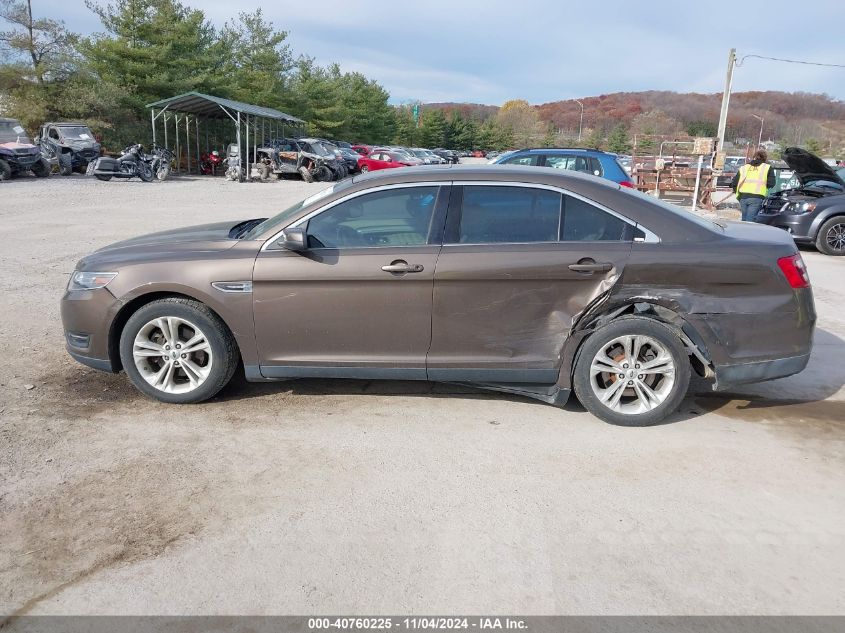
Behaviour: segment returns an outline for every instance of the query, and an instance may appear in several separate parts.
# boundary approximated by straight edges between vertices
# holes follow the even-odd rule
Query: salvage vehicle
[[[432,151],[439,156],[444,159],[449,163],[454,164],[458,164],[460,160],[458,153],[452,150],[448,150],[443,148],[436,148],[432,150]]]
[[[35,140],[40,146],[43,157],[48,160],[51,166],[57,166],[61,175],[71,175],[74,170],[84,174],[89,163],[100,157],[101,151],[101,145],[95,138],[92,132],[84,123],[66,122],[49,122],[43,124],[38,135]]]
[[[146,182],[152,182],[156,176],[151,164],[144,160],[144,152],[142,144],[133,144],[123,150],[122,154],[117,158],[104,156],[89,164],[87,173],[102,181],[109,181],[113,178],[126,180],[137,177]]]
[[[845,169],[836,170],[819,157],[802,148],[790,147],[783,150],[782,159],[792,171],[799,184],[796,188],[772,192],[765,200],[755,221],[782,229],[788,232],[797,243],[814,245],[823,254],[834,256],[845,256]]]
[[[257,168],[261,179],[266,180],[270,178],[271,174],[283,175],[288,174],[299,174],[306,182],[329,181],[335,179],[335,172],[331,167],[335,160],[334,154],[330,152],[319,143],[311,143],[303,139],[280,138],[271,140],[268,145],[256,149],[258,160]]]
[[[711,379],[716,389],[792,375],[804,369],[809,359],[816,316],[809,278],[794,242],[785,232],[752,223],[716,223],[606,180],[563,170],[486,166],[393,169],[341,181],[270,218],[215,223],[142,236],[102,248],[79,261],[60,304],[67,350],[79,363],[110,372],[124,370],[141,393],[167,403],[196,403],[217,395],[241,365],[249,382],[311,377],[442,381],[519,394],[562,406],[573,390],[587,410],[610,423],[639,427],[660,422],[675,411],[686,394],[692,371]]]
[[[15,176],[31,171],[36,177],[48,177],[51,172],[50,164],[43,158],[40,148],[31,142],[24,129],[17,120],[8,118],[0,118],[0,181],[7,180]]]

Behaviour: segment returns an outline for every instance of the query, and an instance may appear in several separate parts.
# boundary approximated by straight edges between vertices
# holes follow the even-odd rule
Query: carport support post
[[[242,166],[243,158],[241,155],[241,116],[239,110],[237,114],[236,141],[238,149],[238,168],[239,170],[238,179],[240,183],[242,180]]]
[[[169,115],[164,115],[163,127],[164,129],[164,137],[165,147],[169,149],[168,142],[167,122],[168,122]]]
[[[200,163],[200,143],[199,126],[199,122],[198,118],[195,118],[196,155],[197,167],[197,174],[199,175],[201,174]]]
[[[696,210],[698,198],[700,182],[703,163],[703,155],[699,155],[694,190],[691,209],[694,213]]]
[[[156,143],[156,137],[155,120],[156,122],[155,112],[153,108],[150,109],[151,113],[151,117],[152,137],[152,141],[154,147]]]
[[[187,167],[187,172],[189,176],[191,172],[191,155],[190,153],[191,149],[189,136],[190,128],[190,119],[187,114],[185,118],[186,130],[186,145]]]

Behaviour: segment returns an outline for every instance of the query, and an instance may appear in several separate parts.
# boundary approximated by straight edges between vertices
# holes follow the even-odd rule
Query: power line
[[[845,68],[845,64],[838,64],[814,62],[770,57],[750,54],[742,57],[736,64],[737,67],[741,67],[744,61],[748,58],[754,58],[789,63],[817,66],[828,67]]]

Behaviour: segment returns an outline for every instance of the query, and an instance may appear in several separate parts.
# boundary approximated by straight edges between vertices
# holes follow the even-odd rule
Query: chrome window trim
[[[650,230],[631,219],[591,199],[561,187],[539,183],[516,181],[452,181],[452,186],[475,186],[479,185],[486,186],[527,186],[551,190],[580,200],[595,207],[604,212],[645,233],[645,238],[634,238],[631,242],[640,243],[657,243],[661,241],[660,237]],[[573,241],[557,240],[553,241],[533,242],[501,242],[479,243],[444,243],[443,246],[477,246],[511,244],[567,244],[590,243],[596,244],[622,242],[621,240]]]
[[[259,252],[285,250],[281,247],[272,248],[285,229],[296,227],[325,211],[329,210],[335,206],[359,196],[386,190],[413,187],[434,186],[438,187],[449,186],[517,186],[544,189],[570,196],[592,205],[644,233],[646,238],[634,238],[633,243],[661,243],[660,237],[651,230],[623,215],[589,198],[562,187],[540,183],[511,180],[507,181],[465,181],[443,180],[441,181],[423,181],[403,183],[397,183],[364,189],[352,192],[330,203],[311,212],[281,229],[265,241]],[[619,242],[618,240],[610,241],[570,241],[556,240],[539,242],[501,242],[479,243],[443,243],[442,247],[467,246],[491,246],[511,244],[518,245],[543,244],[569,244],[588,243],[597,244]],[[397,246],[356,247],[356,251],[365,248],[410,248],[408,245]],[[560,234],[560,219],[557,233]],[[428,244],[419,246],[432,246]]]
[[[386,190],[413,187],[432,186],[441,187],[450,185],[451,181],[419,181],[421,182],[397,183],[364,189],[350,193],[334,201],[311,212],[281,229],[266,241],[260,252],[268,251],[287,250],[281,247],[271,248],[278,240],[285,229],[296,227],[316,216],[342,203],[362,195]],[[351,249],[334,249],[337,250],[357,250],[369,248],[418,248],[422,246],[433,246],[427,243],[416,246],[380,246],[358,247]]]

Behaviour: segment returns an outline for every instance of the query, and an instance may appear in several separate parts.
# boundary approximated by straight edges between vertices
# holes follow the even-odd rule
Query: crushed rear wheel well
[[[654,319],[670,327],[685,345],[690,354],[690,362],[693,368],[700,377],[713,377],[713,370],[708,351],[700,335],[678,312],[661,305],[644,301],[634,301],[625,304],[608,307],[599,312],[588,315],[578,325],[576,331],[582,335],[578,343],[577,349],[573,355],[570,367],[570,382],[581,349],[592,332],[609,323],[623,316],[635,316]]]

